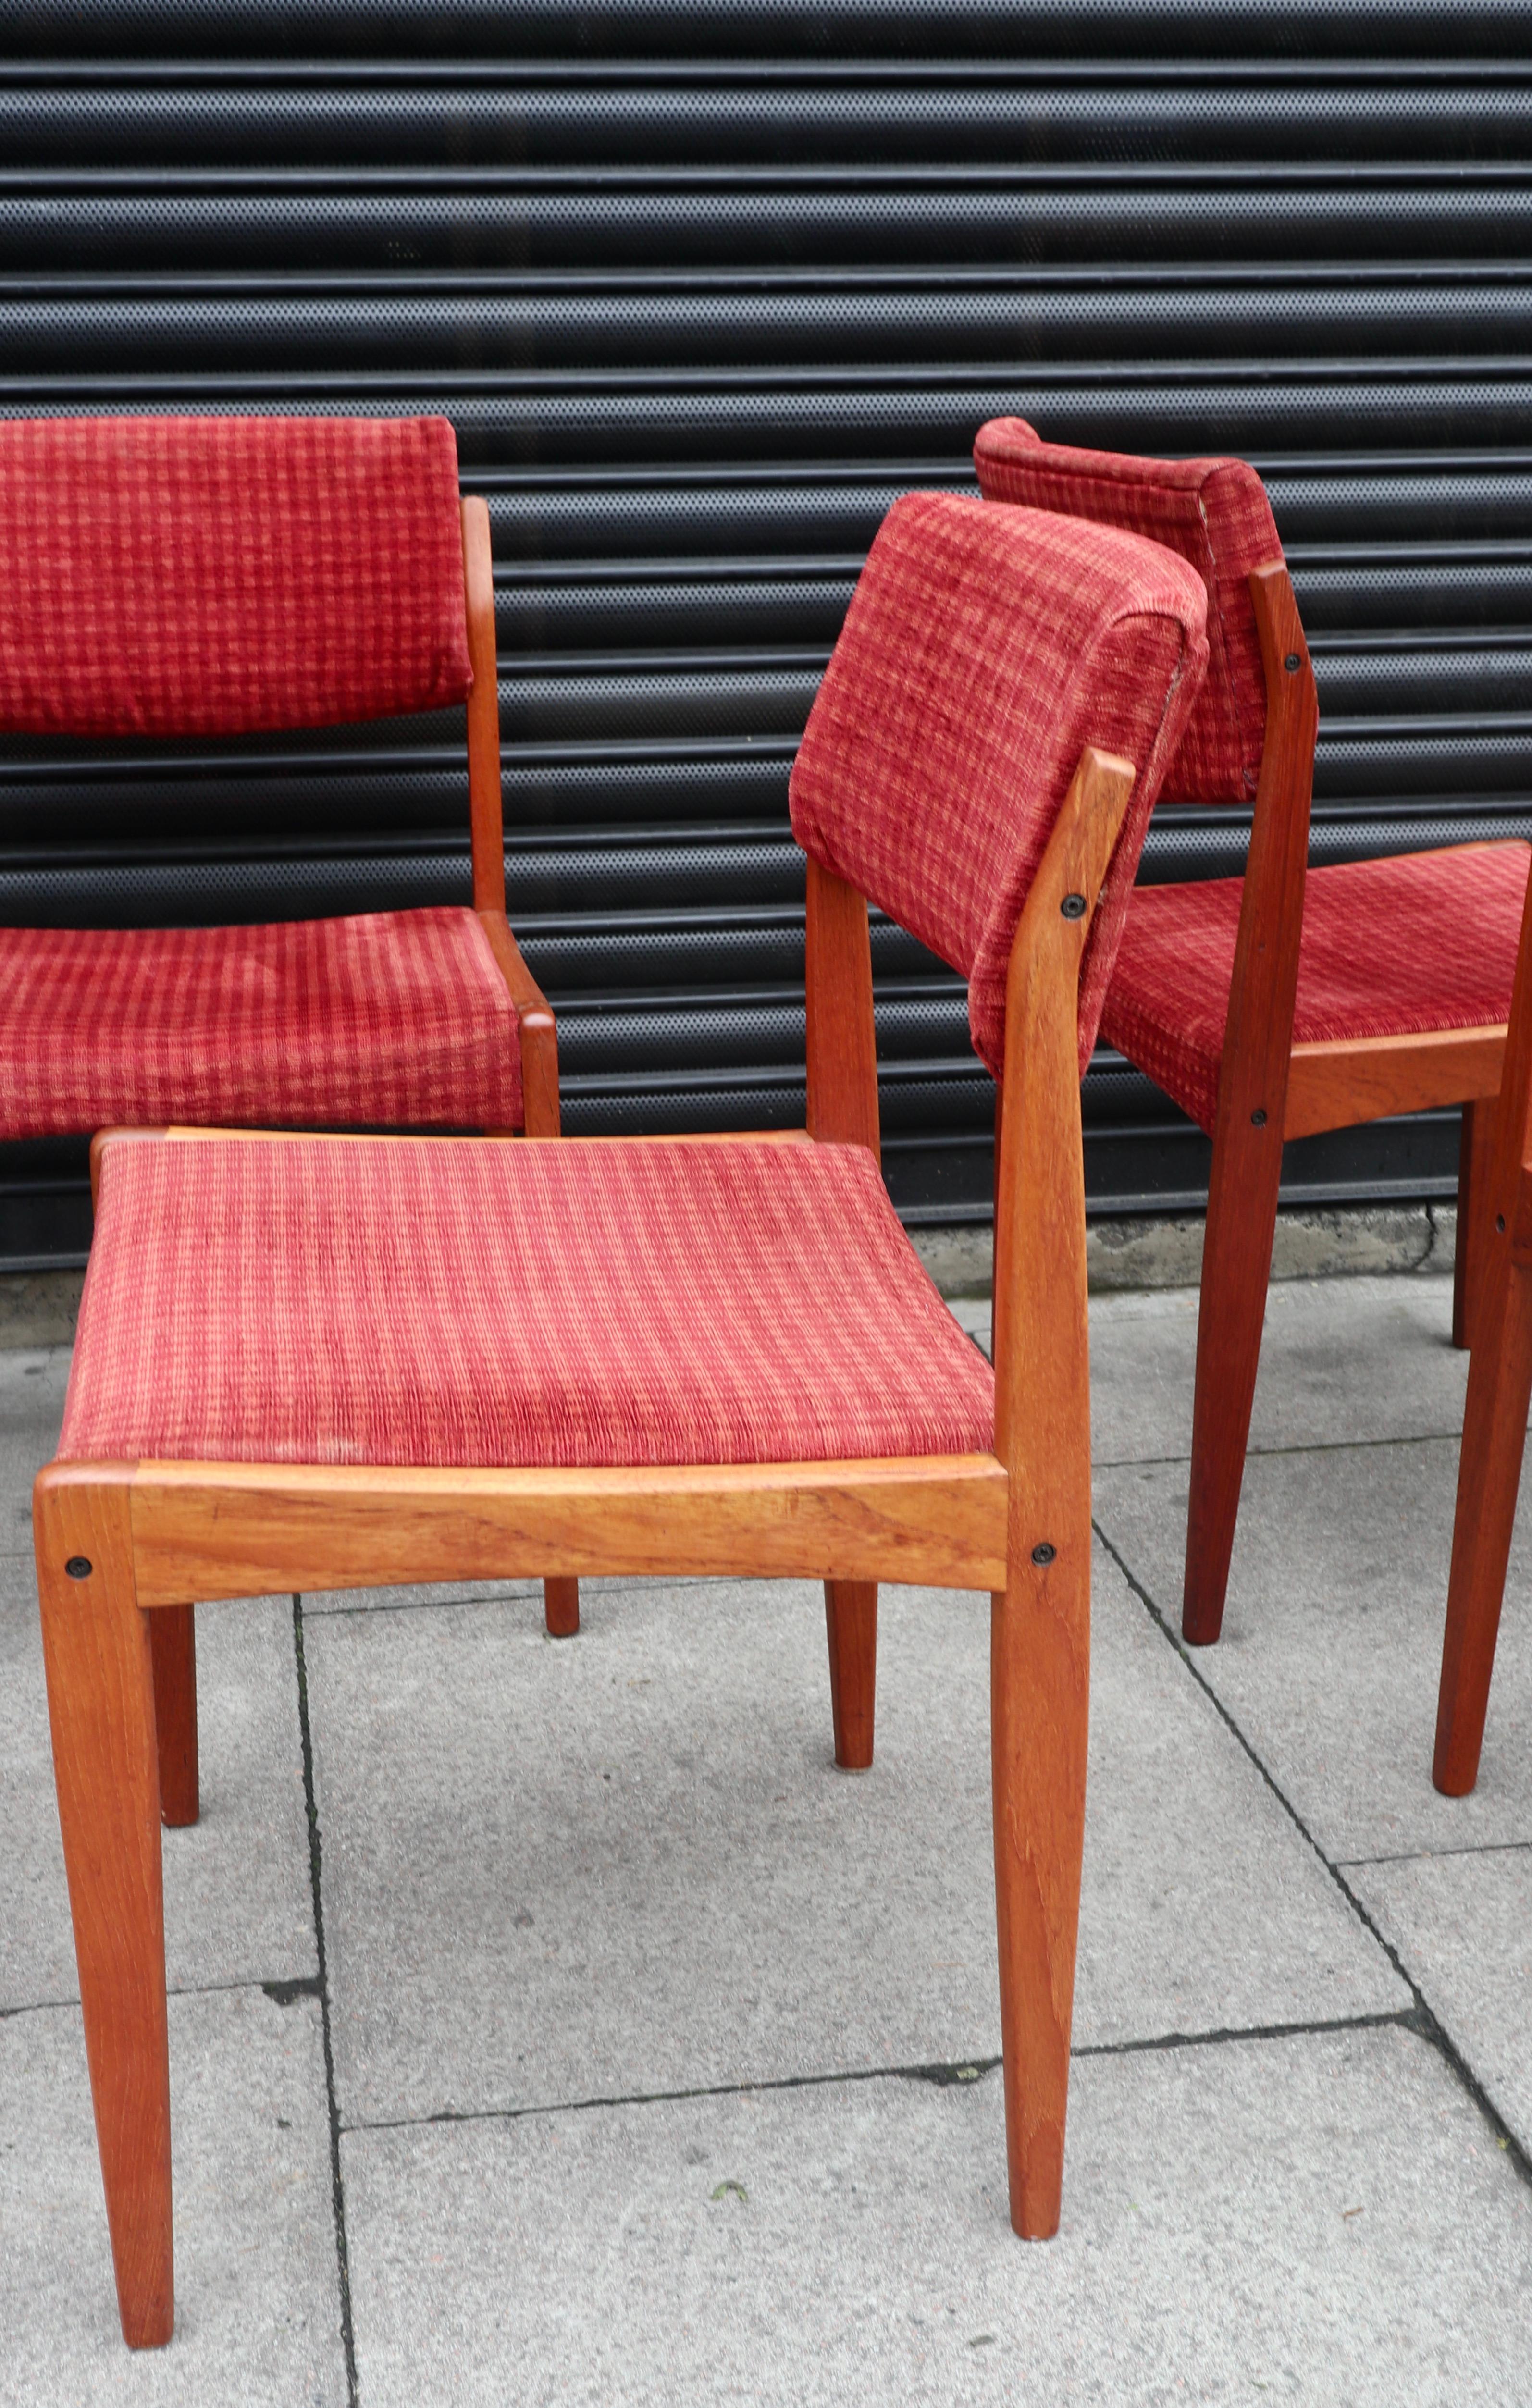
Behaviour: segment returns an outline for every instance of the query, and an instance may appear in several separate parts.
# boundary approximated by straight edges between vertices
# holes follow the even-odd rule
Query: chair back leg
[[[995,1283],[995,1452],[1008,1469],[1007,1588],[992,1598],[991,1697],[993,1817],[1010,2222],[1022,2238],[1046,2239],[1058,2229],[1082,1858],[1088,1727],[1092,1527],[1090,1394],[1077,998],[1086,916],[1080,900],[1098,894],[1134,780],[1130,767],[1086,750],[1023,914],[1009,964]]]
[[[836,1766],[855,1770],[869,1769],[873,1760],[877,1649],[878,1585],[874,1583],[826,1580],[824,1588]]]
[[[1201,1271],[1182,1630],[1190,1645],[1213,1644],[1221,1631],[1258,1368],[1280,1187],[1281,1148],[1267,1144],[1242,1142],[1245,1132],[1221,1130],[1213,1160]]]
[[[580,1628],[580,1585],[577,1577],[549,1577],[544,1580],[545,1627],[550,1637],[564,1638],[578,1635]]]
[[[1448,1797],[1468,1794],[1477,1779],[1532,1395],[1532,1271],[1513,1262],[1508,1243],[1489,1247],[1470,1361],[1461,1455],[1433,1770],[1435,1786]]]
[[[1076,1954],[1083,1848],[1089,1692],[1091,1533],[1088,1509],[1079,1528],[1063,1535],[1054,1558],[1043,1569],[1012,1548],[1008,1588],[992,1598],[991,1700],[994,1834],[1010,2223],[1021,2237],[1043,2241],[1056,2232],[1060,2217]]]
[[[161,1818],[166,1827],[180,1828],[196,1824],[199,1813],[199,1784],[193,1604],[157,1609],[149,1616],[153,1675]]]
[[[174,2326],[169,2087],[160,1827],[161,1805],[150,1618],[136,1604],[126,1484],[57,1477],[37,1483],[35,1530],[44,1653],[60,1819],[75,1938],[86,2044],[122,2331],[130,2347],[155,2347],[168,2342]]]

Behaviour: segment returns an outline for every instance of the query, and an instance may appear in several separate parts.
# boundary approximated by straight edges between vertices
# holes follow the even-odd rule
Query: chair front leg
[[[1281,1179],[1281,1143],[1232,1142],[1222,1128],[1214,1150],[1201,1270],[1182,1630],[1193,1645],[1215,1644],[1221,1632],[1261,1346]]]
[[[836,1766],[845,1770],[868,1770],[873,1762],[877,1645],[878,1585],[874,1583],[826,1580],[824,1588]]]
[[[195,1825],[199,1813],[199,1780],[193,1604],[156,1609],[149,1617],[152,1661],[161,1818],[166,1826],[176,1828]]]
[[[149,1617],[136,1607],[125,1480],[81,1478],[82,1467],[55,1467],[39,1479],[36,1492],[35,1540],[57,1792],[100,2157],[123,2336],[131,2347],[166,2344],[174,2327],[169,2088],[154,1672]]]

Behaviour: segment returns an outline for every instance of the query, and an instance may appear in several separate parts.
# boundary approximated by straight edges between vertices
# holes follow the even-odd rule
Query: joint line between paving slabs
[[[738,2098],[810,2088],[886,2081],[922,2082],[936,2087],[969,2086],[1002,2067],[999,2056],[979,2056],[949,2062],[849,2069],[626,2094],[605,2094],[586,2098],[475,2109],[437,2109],[414,2116],[360,2118],[342,2127],[347,2132],[399,2130],[430,2125],[494,2122],[715,2099]],[[1257,2027],[1228,2027],[1082,2045],[1070,2049],[1071,2059],[1085,2059],[1398,2026],[1419,2032],[1423,2028],[1420,2011],[1412,2007],[1393,2012]]]
[[[318,1816],[307,1675],[301,1595],[293,1594],[294,1647],[305,1794],[309,1848],[309,1867],[318,1970],[317,1992],[320,2003],[329,2131],[333,2201],[341,2325],[349,2408],[359,2408],[359,2391],[349,2264],[344,2189],[340,2151],[340,2124],[335,2071],[330,1996],[322,1890],[322,1842]]]
[[[605,2094],[576,2100],[534,2101],[526,2104],[476,2109],[438,2109],[420,2114],[374,2119],[360,2118],[343,2128],[347,2132],[408,2129],[427,2125],[513,2121],[534,2116],[576,2114],[712,2099],[737,2098],[838,2085],[890,2081],[919,2081],[940,2088],[974,2083],[1000,2067],[1000,2057],[981,2056],[944,2063],[847,2069],[626,2094]]]
[[[1516,2134],[1510,2128],[1480,2080],[1439,2021],[1407,1965],[1345,1878],[1339,1862],[1329,1859],[1291,1799],[1285,1794],[1234,1716],[1192,1657],[1192,1654],[1093,1515],[1095,1534],[1137,1598],[1249,1759],[1275,1799],[1410,1992],[1415,2004],[1413,2016],[1406,2019],[1440,2056],[1477,2107],[1525,2185],[1532,2189],[1532,2163]]]
[[[1095,2058],[1304,2037],[1398,2027],[1418,2031],[1422,2028],[1419,2010],[1412,2007],[1395,2011],[1245,2027],[1219,2027],[1197,2031],[1178,2031],[1123,2041],[1084,2044],[1071,2049],[1071,2059]]]
[[[1526,1853],[1532,1850],[1532,1840],[1499,1842],[1490,1841],[1441,1848],[1425,1848],[1336,1860],[1341,1870],[1384,1865],[1426,1863],[1460,1856]]]
[[[1349,1453],[1393,1447],[1459,1442],[1461,1431],[1403,1433],[1380,1437],[1306,1441],[1279,1446],[1249,1445],[1246,1459],[1268,1459],[1308,1455],[1319,1453]],[[1101,1455],[1093,1458],[1097,1470],[1152,1469],[1188,1465],[1192,1458],[1187,1451],[1161,1457],[1136,1455],[1118,1458]]]

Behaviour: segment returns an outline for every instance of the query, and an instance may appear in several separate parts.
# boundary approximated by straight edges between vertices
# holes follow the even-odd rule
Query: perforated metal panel
[[[1059,438],[1130,449],[1244,452],[1266,475],[1312,639],[1323,709],[1314,859],[1532,831],[1532,8],[1321,5],[1260,11],[1217,0],[938,6],[457,6],[236,0],[10,0],[0,88],[0,412],[136,408],[446,410],[495,531],[511,914],[560,1014],[567,1125],[581,1131],[780,1123],[801,1117],[802,882],[784,811],[792,751],[873,528],[909,484],[966,484],[970,438],[985,416],[1017,410]],[[218,750],[0,744],[0,919],[82,924],[250,918],[467,896],[465,791],[457,727],[421,722]],[[875,931],[890,1183],[911,1218],[984,1210],[993,1091],[968,1050],[961,986],[895,929]],[[1102,1054],[1086,1083],[1088,1189],[1096,1210],[1195,1201],[1207,1147],[1141,1077]],[[1439,1114],[1290,1148],[1290,1193],[1332,1197],[1450,1191],[1455,1118]],[[0,1259],[64,1259],[86,1243],[80,1148],[0,1149]],[[1149,839],[1146,879],[1236,870],[1247,831],[1238,812],[1163,812]]]

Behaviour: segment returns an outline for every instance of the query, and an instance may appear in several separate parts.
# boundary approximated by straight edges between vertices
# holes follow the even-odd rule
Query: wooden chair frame
[[[158,1462],[52,1464],[35,1486],[36,1546],[58,1795],[96,2121],[123,2333],[135,2347],[165,2344],[173,2326],[169,2086],[160,1840],[161,1807],[195,1785],[194,1699],[179,1678],[177,1627],[187,1598],[425,1580],[602,1572],[823,1578],[838,1762],[870,1762],[876,1665],[876,1584],[890,1579],[991,1591],[995,1835],[1010,2214],[1019,2234],[1048,2237],[1059,2215],[1083,1823],[1089,1661],[1090,1439],[1077,1010],[1082,944],[1135,781],[1131,766],[1087,747],[1021,917],[1008,969],[1004,1140],[996,1258],[996,1414],[995,1452],[953,1457],[609,1470],[444,1470]],[[877,1071],[866,903],[858,893],[810,861],[808,888],[808,1128],[778,1141],[878,1143]]]
[[[1303,630],[1286,566],[1279,561],[1253,571],[1250,580],[1267,696],[1266,735],[1247,861],[1218,1094],[1201,1282],[1183,1613],[1183,1636],[1194,1644],[1214,1643],[1221,1631],[1259,1356],[1285,1141],[1397,1113],[1464,1105],[1454,1284],[1454,1344],[1468,1345],[1479,1312],[1484,1188],[1506,1041],[1506,1025],[1374,1039],[1293,1042],[1319,705]]]

